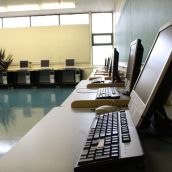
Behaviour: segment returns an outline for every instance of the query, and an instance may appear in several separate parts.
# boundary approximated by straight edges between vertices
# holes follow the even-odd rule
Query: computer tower
[[[26,71],[25,76],[26,80],[26,84],[30,84],[30,72],[28,71]]]
[[[49,74],[50,78],[50,83],[55,83],[55,76],[54,71],[50,71],[50,76]]]
[[[7,72],[2,72],[2,84],[7,85],[8,84],[7,79]]]
[[[80,70],[75,70],[75,83],[79,83],[81,79],[81,75]]]

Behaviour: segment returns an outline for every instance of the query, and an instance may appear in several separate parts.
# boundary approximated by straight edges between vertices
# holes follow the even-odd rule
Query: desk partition
[[[23,70],[13,70],[5,72],[0,72],[0,87],[7,87],[26,86],[31,86],[29,87],[36,86],[44,85],[51,86],[60,86],[66,84],[66,85],[70,84],[75,85],[80,82],[80,81],[82,78],[82,69],[41,69],[27,70],[21,69]]]

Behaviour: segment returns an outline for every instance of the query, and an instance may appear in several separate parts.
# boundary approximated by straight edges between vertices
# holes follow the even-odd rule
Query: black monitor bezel
[[[120,77],[118,68],[119,62],[119,53],[116,48],[113,48],[113,56],[112,54],[113,58],[113,60],[112,64],[113,62],[112,67],[112,83],[119,82],[121,82],[121,78]]]
[[[29,61],[25,60],[21,60],[23,61],[20,61],[20,68],[28,68],[29,66]],[[28,65],[23,65],[23,64],[27,64]]]
[[[48,61],[50,60],[41,60],[41,67],[49,67],[50,62]],[[44,65],[45,64],[47,65]]]
[[[126,75],[126,79],[127,81],[125,82],[129,82],[129,85],[127,85],[128,89],[127,87],[129,94],[130,94],[139,75],[141,67],[142,60],[144,49],[141,42],[141,39],[137,39],[133,41],[132,41],[130,45],[130,50],[128,62]],[[136,45],[135,53],[134,57],[131,57],[131,52],[133,44],[134,45]],[[131,60],[133,60],[133,63],[131,63]],[[129,71],[130,67],[132,69]],[[130,75],[129,73],[131,71]]]
[[[66,67],[71,67],[75,66],[75,59],[65,59],[65,63]],[[69,63],[70,61],[70,65]],[[72,65],[71,63],[72,61]]]

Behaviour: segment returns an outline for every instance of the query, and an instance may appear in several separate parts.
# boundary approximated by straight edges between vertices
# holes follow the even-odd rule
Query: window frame
[[[109,45],[113,45],[113,33],[93,33],[92,36],[92,46],[96,46]],[[94,36],[110,36],[111,38],[111,42],[109,43],[94,43]]]

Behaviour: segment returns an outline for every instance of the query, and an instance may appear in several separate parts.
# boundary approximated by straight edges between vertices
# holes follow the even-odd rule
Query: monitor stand
[[[130,96],[130,90],[129,92],[130,88],[130,81],[127,79],[125,79],[125,87],[122,92],[122,94],[126,96]]]
[[[164,106],[162,106],[160,107],[154,111],[151,121],[150,127],[149,128],[149,132],[151,132],[153,134],[163,136],[172,136],[172,120],[169,118],[168,117],[165,109]]]

